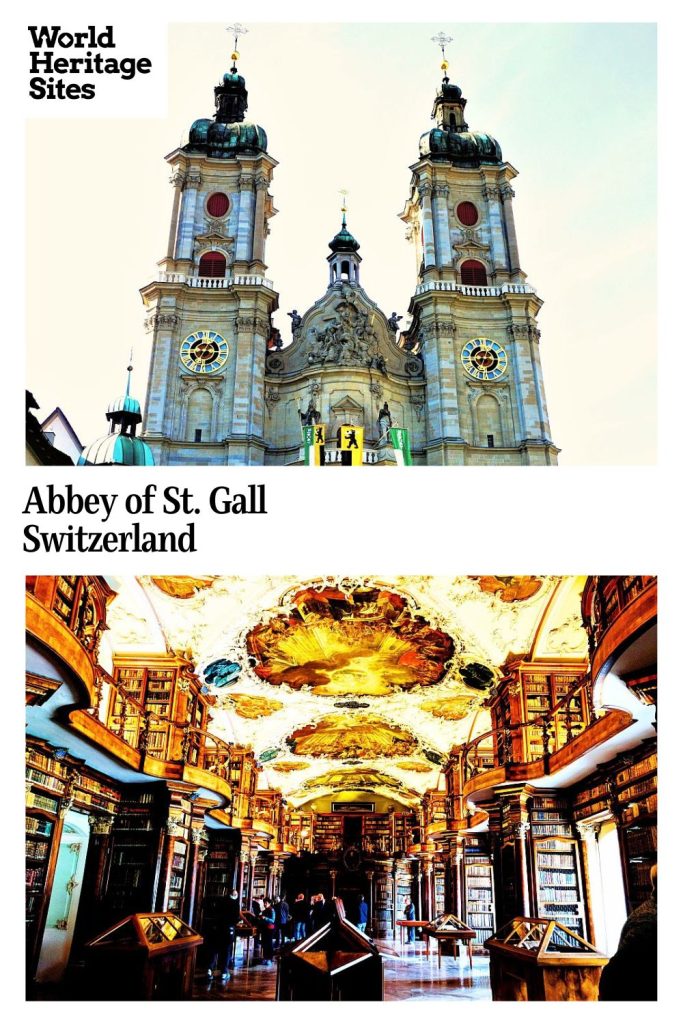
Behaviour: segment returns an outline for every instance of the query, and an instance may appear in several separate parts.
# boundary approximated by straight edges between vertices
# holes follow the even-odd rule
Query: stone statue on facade
[[[321,416],[320,412],[316,409],[313,399],[310,399],[306,412],[300,412],[301,421],[303,426],[309,426],[318,424],[320,422]]]
[[[294,309],[287,314],[291,319],[292,334],[294,337],[301,326],[302,322],[302,317],[298,313],[297,309]]]
[[[399,329],[399,321],[403,319],[403,316],[397,315],[396,311],[393,311],[391,315],[388,319],[388,323],[389,329],[396,333]]]
[[[385,437],[382,435],[388,435],[388,432],[392,425],[392,419],[387,401],[386,401],[380,410],[378,417],[378,421],[379,435],[380,439],[386,442],[389,436]]]

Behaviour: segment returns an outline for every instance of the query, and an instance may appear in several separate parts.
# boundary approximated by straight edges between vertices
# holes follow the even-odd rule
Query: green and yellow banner
[[[343,463],[349,465],[362,465],[363,459],[363,449],[364,431],[362,427],[351,425],[342,425],[340,429],[339,440],[338,446],[341,450]]]
[[[305,456],[305,464],[308,466],[323,466],[325,463],[325,426],[320,424],[313,424],[302,427]]]
[[[394,450],[397,465],[406,466],[412,465],[412,459],[409,434],[408,430],[404,428],[396,428],[392,427],[389,432],[392,446]]]

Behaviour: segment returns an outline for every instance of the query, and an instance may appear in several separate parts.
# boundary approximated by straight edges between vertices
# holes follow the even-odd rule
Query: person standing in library
[[[223,981],[228,979],[228,969],[234,967],[234,961],[236,934],[236,928],[240,918],[240,908],[238,891],[234,889],[229,896],[224,896],[217,903],[214,916],[206,929],[205,937],[210,955],[208,970],[208,979],[213,978],[214,973],[218,973]]]
[[[359,930],[365,933],[366,931],[368,919],[368,905],[363,894],[361,892],[359,899],[356,916],[357,916],[357,926]]]
[[[276,899],[274,905],[276,916],[276,945],[281,946],[288,936],[288,926],[291,919],[288,904],[284,894],[280,898]]]
[[[294,927],[294,940],[297,941],[306,937],[306,930],[310,912],[308,902],[303,893],[299,893],[296,897],[292,909],[292,915]]]
[[[275,923],[276,917],[275,910],[270,900],[265,898],[263,909],[259,918],[261,941],[262,946],[263,962],[266,967],[272,965],[273,957],[273,942],[275,934]]]
[[[599,1001],[656,1001],[657,997],[657,864],[651,868],[652,891],[650,897],[630,914],[623,927],[617,951],[602,971],[599,987]]]
[[[416,919],[415,907],[411,899],[408,898],[404,906],[404,920],[413,921]],[[413,943],[415,939],[415,929],[411,927],[407,929],[408,934],[407,939],[407,943]]]

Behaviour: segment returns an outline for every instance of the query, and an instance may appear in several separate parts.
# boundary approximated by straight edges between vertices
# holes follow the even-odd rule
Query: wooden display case
[[[394,955],[393,950],[377,945],[345,918],[342,901],[335,898],[332,902],[331,919],[312,935],[285,951],[278,962],[277,999],[285,1001],[375,1001],[383,999],[383,956]]]
[[[86,944],[89,998],[99,1000],[163,1000],[186,999],[191,997],[197,946],[202,944],[203,938],[173,913],[131,914]]]
[[[558,923],[547,919],[516,917],[485,943],[490,955],[491,988],[494,1001],[593,1001],[598,999],[599,980],[602,968],[609,960],[586,940]]]
[[[426,925],[423,930],[426,937],[435,939],[437,943],[438,964],[441,968],[441,959],[443,954],[447,954],[457,958],[457,945],[462,944],[467,946],[470,969],[473,965],[472,943],[476,936],[476,932],[463,921],[450,913],[440,915]],[[429,948],[429,941],[426,946]]]

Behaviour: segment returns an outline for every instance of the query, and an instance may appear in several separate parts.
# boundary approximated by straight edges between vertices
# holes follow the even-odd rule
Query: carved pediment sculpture
[[[342,293],[341,301],[336,305],[334,318],[321,326],[312,326],[309,333],[310,345],[307,359],[310,365],[324,364],[375,366],[380,357],[378,335],[374,324],[375,314],[367,311],[347,290]]]

